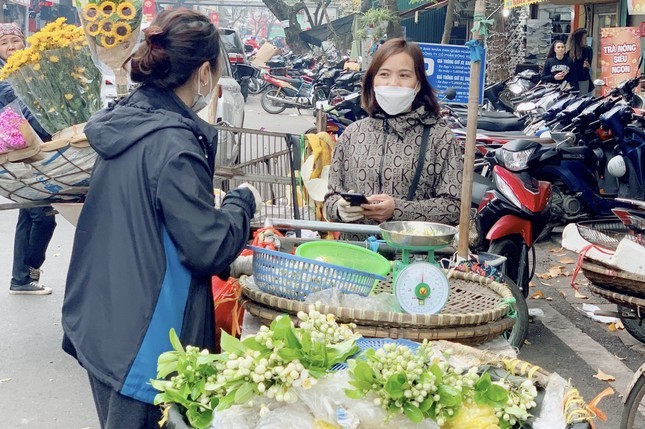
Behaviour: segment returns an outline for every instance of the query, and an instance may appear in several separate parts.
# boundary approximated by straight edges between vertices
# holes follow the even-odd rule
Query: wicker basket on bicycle
[[[86,193],[91,173],[97,154],[90,146],[83,131],[84,124],[79,124],[60,131],[53,136],[51,141],[41,144],[33,144],[23,149],[0,154],[0,195],[18,203],[55,199],[59,200],[75,199]]]

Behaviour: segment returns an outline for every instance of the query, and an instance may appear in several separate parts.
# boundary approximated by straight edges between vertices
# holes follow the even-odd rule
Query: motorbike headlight
[[[496,187],[502,195],[503,195],[516,206],[520,209],[522,209],[522,205],[519,199],[515,194],[511,186],[502,178],[498,175],[494,173],[493,177]]]
[[[515,95],[519,95],[523,92],[523,88],[520,84],[516,83],[509,85],[509,90]]]
[[[521,171],[527,167],[527,163],[535,148],[532,148],[521,151],[513,152],[506,150],[502,148],[502,158],[505,166],[508,170],[513,171]]]

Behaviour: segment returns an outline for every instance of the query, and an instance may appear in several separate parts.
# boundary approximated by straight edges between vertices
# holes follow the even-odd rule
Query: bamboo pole
[[[474,170],[474,164],[476,145],[477,118],[479,106],[479,99],[482,61],[471,61],[467,122],[467,128],[465,152],[463,176],[459,231],[459,239],[457,253],[459,258],[468,259],[469,253],[469,231]],[[475,4],[474,15],[480,17],[486,15],[485,4],[483,0],[477,0]],[[477,30],[473,35],[473,40],[481,40],[481,36]]]

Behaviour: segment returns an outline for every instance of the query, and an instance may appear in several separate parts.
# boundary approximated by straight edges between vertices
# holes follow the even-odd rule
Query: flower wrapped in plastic
[[[16,101],[0,109],[0,154],[4,154],[16,151],[20,151],[24,154],[26,148],[37,148],[42,142],[28,122],[22,115],[19,103]]]
[[[90,51],[85,40],[83,30],[72,25],[65,24],[65,18],[59,18],[27,39],[28,47],[14,53],[0,72],[0,80],[6,79],[19,97],[25,104],[48,133],[53,134],[72,125],[86,122],[93,113],[102,107],[100,95],[101,91],[101,73],[93,64]]]
[[[129,58],[137,42],[142,21],[142,0],[76,0],[76,6],[79,11],[81,22],[96,64],[105,74],[114,75],[117,93],[119,97],[128,95],[127,72],[123,67]]]

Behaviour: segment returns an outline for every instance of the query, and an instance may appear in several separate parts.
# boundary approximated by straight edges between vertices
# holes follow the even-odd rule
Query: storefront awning
[[[8,3],[12,3],[23,6],[28,7],[29,7],[30,3],[30,0],[8,0]]]
[[[537,3],[544,1],[545,0],[504,0],[504,9],[510,9]]]

